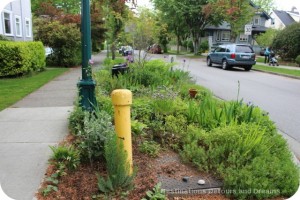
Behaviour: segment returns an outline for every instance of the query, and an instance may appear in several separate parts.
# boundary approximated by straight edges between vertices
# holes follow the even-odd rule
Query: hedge
[[[20,42],[4,41],[0,41],[0,77],[11,76],[15,76],[27,74],[30,72],[43,70],[45,66],[45,51],[42,42]]]

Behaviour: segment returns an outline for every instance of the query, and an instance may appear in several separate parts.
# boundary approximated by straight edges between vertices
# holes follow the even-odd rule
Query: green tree
[[[63,10],[64,13],[73,14],[79,14],[80,12],[81,4],[81,0],[67,0],[69,1],[61,0],[31,0],[31,2],[32,12],[35,13],[39,12],[39,10],[41,6],[41,4],[46,3],[50,4],[56,8],[59,9]]]
[[[207,0],[197,0],[199,1],[191,0],[184,0],[180,1],[172,0],[154,0],[154,5],[169,17],[177,23],[184,26],[182,26],[184,30],[189,30],[189,34],[193,40],[194,50],[194,54],[197,54],[200,42],[199,39],[206,25],[211,24],[215,25],[220,24],[221,20],[220,21],[219,15],[212,15],[213,11],[209,4]],[[179,26],[169,26],[176,29]]]
[[[124,30],[124,22],[125,22],[128,15],[128,9],[126,5],[125,4],[125,0],[106,0],[106,6],[104,6],[104,10],[105,12],[106,18],[105,22],[107,30],[107,36],[109,41],[111,45],[112,58],[113,60],[115,59],[115,55],[116,45],[118,41],[120,35]]]
[[[47,59],[47,63],[51,65],[62,66],[68,67],[73,66],[80,64],[81,56],[80,48],[81,44],[80,35],[80,30],[76,24],[63,24],[58,21],[49,21],[49,19],[37,19],[35,22],[36,31],[35,36],[35,40],[39,40],[43,42],[44,45],[49,46],[53,49],[53,53]]]
[[[269,14],[270,14],[275,7],[274,2],[274,0],[252,0],[253,3],[261,8],[261,9]]]
[[[230,24],[231,30],[231,42],[235,42],[236,38],[240,33],[244,31],[244,25],[249,23],[254,15],[256,10],[251,6],[249,0],[210,0],[210,5],[211,5],[215,15],[219,15],[222,19]]]
[[[288,26],[284,29],[278,33],[274,39],[272,46],[275,51],[279,54],[282,59],[287,60],[292,60],[296,59],[297,56],[300,55],[300,43],[297,41],[300,41],[300,23],[292,23],[294,24]]]
[[[174,0],[162,0],[164,1],[158,0],[154,0],[153,2],[155,6],[158,10],[160,10],[159,16],[162,22],[163,21],[167,26],[167,31],[174,34],[176,36],[177,46],[177,53],[179,53],[179,46],[182,42],[182,39],[186,37],[187,36],[189,32],[187,24],[184,21],[182,16],[178,14],[172,3],[174,3]]]
[[[277,34],[278,34],[279,30],[273,29],[268,29],[266,32],[261,34],[257,36],[256,37],[255,39],[256,41],[260,46],[269,47],[272,45],[273,41]]]
[[[139,8],[138,13],[139,13],[138,17],[131,12],[127,21],[125,29],[127,37],[127,41],[132,44],[135,48],[139,50],[138,59],[139,65],[143,66],[144,59],[141,58],[141,50],[146,50],[148,46],[154,42],[157,29],[156,27],[155,14],[150,10],[146,8]]]

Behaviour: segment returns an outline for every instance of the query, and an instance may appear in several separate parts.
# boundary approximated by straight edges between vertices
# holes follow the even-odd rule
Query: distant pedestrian
[[[134,58],[131,51],[129,51],[126,59],[127,60],[127,64],[132,63],[134,62]]]
[[[268,46],[265,50],[264,54],[265,58],[264,63],[269,63],[269,59],[270,53],[269,47]]]

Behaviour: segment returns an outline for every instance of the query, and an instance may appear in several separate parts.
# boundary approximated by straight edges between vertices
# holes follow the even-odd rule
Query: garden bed
[[[153,188],[158,181],[158,177],[167,177],[179,180],[186,176],[193,177],[211,177],[209,174],[200,172],[194,167],[189,164],[183,163],[179,158],[178,154],[171,150],[164,150],[155,158],[151,157],[146,154],[141,153],[138,149],[137,144],[133,144],[133,157],[134,167],[138,170],[134,182],[134,189],[130,191],[122,196],[115,197],[115,199],[122,199],[139,200],[145,197],[147,191]],[[90,163],[82,164],[74,171],[67,172],[67,175],[61,177],[58,186],[58,191],[52,191],[46,197],[42,193],[43,189],[47,187],[48,182],[46,180],[42,183],[41,188],[36,196],[40,200],[66,199],[67,200],[71,199],[77,200],[104,199],[104,196],[99,195],[97,184],[97,178],[96,174],[107,175],[104,163],[102,162],[95,162],[91,167]],[[222,200],[228,198],[220,194],[204,194],[200,195],[169,195],[169,199],[183,200],[202,199]],[[70,144],[74,141],[74,135],[68,135],[65,140],[59,145]],[[50,164],[44,176],[49,177],[55,172],[55,167]]]

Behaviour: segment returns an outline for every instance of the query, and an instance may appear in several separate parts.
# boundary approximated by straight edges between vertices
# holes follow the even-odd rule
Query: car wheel
[[[253,68],[252,67],[251,65],[247,66],[244,67],[245,71],[249,71]]]
[[[225,70],[229,69],[229,67],[227,62],[224,58],[224,60],[222,60],[222,69]]]
[[[210,57],[208,57],[207,60],[207,66],[212,66],[212,63]]]

